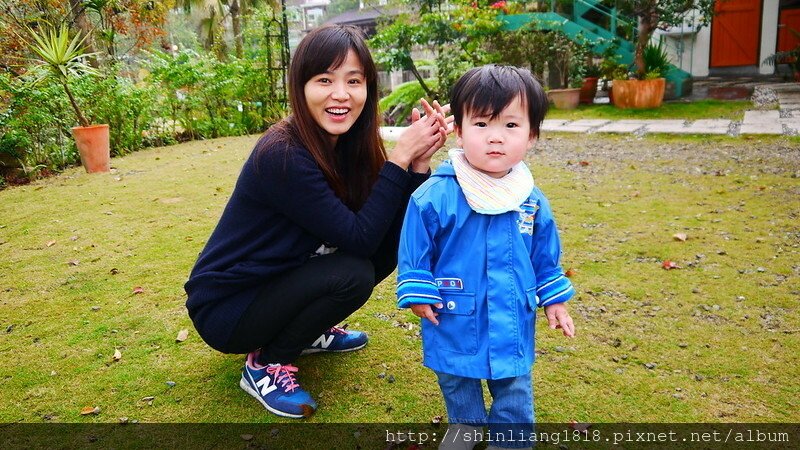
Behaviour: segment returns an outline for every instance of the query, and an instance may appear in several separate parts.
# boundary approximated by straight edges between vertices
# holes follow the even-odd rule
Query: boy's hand
[[[544,307],[545,314],[551,329],[556,329],[561,328],[565,337],[574,337],[575,333],[575,329],[573,321],[567,311],[566,305],[563,303],[556,303]]]
[[[439,314],[434,312],[430,305],[426,304],[418,304],[416,305],[412,305],[410,308],[416,316],[430,320],[434,325],[438,325],[439,323],[436,317]],[[442,303],[438,303],[433,306],[440,308],[443,306]]]

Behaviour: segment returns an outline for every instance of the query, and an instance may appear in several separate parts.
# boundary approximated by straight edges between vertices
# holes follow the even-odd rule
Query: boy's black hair
[[[468,111],[473,115],[489,115],[491,120],[498,116],[518,95],[527,107],[531,131],[534,136],[539,137],[540,127],[548,108],[548,100],[540,84],[533,76],[529,70],[512,66],[488,64],[484,66],[471,69],[458,80],[451,91],[450,104],[456,126],[461,127],[464,112]]]

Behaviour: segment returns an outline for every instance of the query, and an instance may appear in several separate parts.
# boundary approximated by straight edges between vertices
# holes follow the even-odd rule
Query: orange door
[[[796,47],[800,41],[797,36],[789,31],[791,28],[800,34],[800,9],[787,9],[780,12],[777,51],[787,51]]]
[[[761,25],[761,6],[762,0],[726,0],[717,2],[711,28],[711,50],[710,67],[716,67],[758,65]]]

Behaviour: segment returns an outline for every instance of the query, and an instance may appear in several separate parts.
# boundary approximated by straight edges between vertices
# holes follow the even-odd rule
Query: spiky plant
[[[39,30],[28,28],[29,37],[28,42],[30,48],[38,57],[30,59],[36,63],[31,70],[34,78],[32,82],[37,83],[47,78],[54,78],[61,84],[82,127],[90,126],[89,122],[83,114],[68,84],[69,78],[90,75],[99,75],[98,71],[84,62],[85,57],[94,55],[85,52],[83,44],[88,36],[76,35],[70,39],[68,27],[63,23],[58,29],[52,26],[46,26]]]

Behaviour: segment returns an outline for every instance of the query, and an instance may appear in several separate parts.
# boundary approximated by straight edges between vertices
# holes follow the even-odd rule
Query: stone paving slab
[[[614,121],[602,126],[594,131],[596,132],[603,133],[631,133],[647,125],[647,121],[623,120],[618,121]]]
[[[568,125],[577,126],[583,126],[598,127],[606,124],[612,121],[605,119],[582,119],[573,121]]]
[[[684,129],[684,120],[649,120],[646,126],[645,131],[649,133],[668,133],[679,132]]]
[[[731,121],[723,119],[700,119],[702,120],[697,120],[691,123],[686,129],[682,130],[682,133],[691,134],[727,134]]]
[[[781,123],[777,121],[770,123],[744,123],[740,126],[739,134],[783,134],[783,127]]]
[[[601,119],[583,119],[571,121],[563,119],[548,119],[543,121],[542,131],[559,132],[571,132],[584,133],[589,132],[612,133],[632,133],[640,130],[646,133],[690,134],[708,134],[723,135],[728,133],[731,121],[723,119],[701,119],[687,124],[684,120],[679,119],[663,120],[623,120],[613,121]],[[800,113],[794,113],[796,117],[792,117],[792,113],[787,111],[767,110],[769,111],[746,111],[744,119],[739,129],[739,134],[758,134],[765,135],[800,134]],[[388,141],[396,141],[407,127],[381,127],[381,136]],[[790,88],[800,92],[800,86]],[[800,102],[796,107],[800,110]]]
[[[568,122],[567,120],[557,119],[545,119],[541,126],[541,131],[559,131],[559,128]]]
[[[745,111],[744,119],[742,124],[759,123],[774,123],[780,119],[780,111],[776,110],[768,110],[766,111]]]
[[[701,119],[695,121],[690,124],[690,127],[713,128],[723,128],[727,129],[730,125],[731,121],[726,119]]]
[[[795,132],[796,132],[800,131],[800,118],[792,118],[790,119],[781,119],[780,122],[783,125],[787,128]]]
[[[612,121],[600,119],[582,119],[569,122],[559,127],[553,131],[570,132],[587,132],[595,128],[602,126],[611,122]]]
[[[380,128],[380,134],[382,138],[387,141],[397,141],[402,133],[408,127],[391,127],[385,126]]]
[[[728,129],[726,129],[715,127],[709,127],[689,126],[676,134],[710,134],[723,135],[728,133]]]
[[[594,120],[586,119],[584,120],[577,120],[564,125],[553,131],[566,132],[588,132],[593,129],[606,124],[611,121],[605,120]]]

